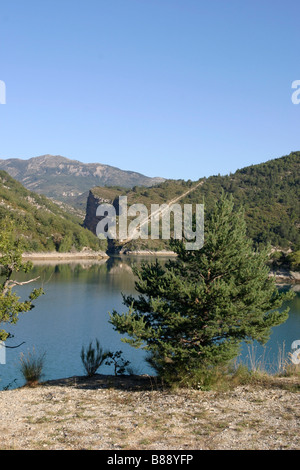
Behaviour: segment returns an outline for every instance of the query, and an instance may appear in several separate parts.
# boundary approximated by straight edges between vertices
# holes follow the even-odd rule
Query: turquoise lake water
[[[84,371],[80,356],[81,347],[98,338],[103,347],[113,351],[122,350],[124,359],[129,360],[134,374],[154,373],[144,360],[144,352],[133,348],[121,342],[121,336],[115,332],[109,322],[109,313],[114,309],[120,312],[127,310],[122,302],[122,294],[136,294],[134,287],[134,278],[129,264],[140,260],[127,257],[116,257],[94,263],[87,261],[68,263],[50,262],[36,263],[30,274],[30,279],[40,275],[40,280],[34,283],[35,287],[43,286],[45,294],[35,301],[35,308],[30,312],[21,315],[18,323],[7,328],[15,337],[7,341],[7,345],[13,346],[25,342],[18,349],[6,349],[6,364],[0,364],[0,389],[9,387],[13,388],[23,385],[24,380],[19,370],[20,364],[20,354],[34,351],[45,354],[44,380],[83,375]],[[277,360],[278,348],[284,348],[286,353],[290,352],[292,342],[300,339],[300,295],[298,291],[293,301],[289,302],[290,314],[286,323],[274,329],[270,340],[265,349],[255,345],[251,352],[251,358],[255,353],[255,362],[261,361],[273,367]],[[107,374],[113,374],[112,366],[103,365],[97,372]],[[19,294],[23,296],[32,289],[33,285],[18,289]],[[244,346],[242,353],[243,361],[249,360],[249,350]]]

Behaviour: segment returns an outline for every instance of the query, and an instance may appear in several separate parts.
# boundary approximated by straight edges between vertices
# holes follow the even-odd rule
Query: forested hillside
[[[233,174],[225,176],[214,176],[207,178],[203,186],[188,197],[191,201],[195,202],[202,198],[205,202],[206,210],[209,211],[214,201],[220,194],[222,189],[233,194],[236,204],[244,206],[249,236],[257,243],[268,243],[283,248],[300,249],[300,236],[299,232],[300,222],[300,152],[294,152],[287,156],[269,161],[262,164],[250,166],[237,171]]]
[[[106,243],[100,240],[90,231],[84,228],[80,224],[82,220],[72,214],[67,212],[44,196],[30,191],[25,188],[5,172],[0,170],[0,219],[4,219],[7,216],[15,222],[16,234],[21,234],[24,241],[24,251],[42,252],[57,251],[62,252],[79,251],[86,247],[96,251],[106,249]]]
[[[270,243],[275,249],[297,251],[300,247],[300,237],[299,233],[300,221],[300,152],[294,152],[289,155],[260,164],[247,167],[239,170],[232,174],[223,176],[219,175],[209,177],[198,181],[168,180],[154,187],[148,188],[135,187],[131,190],[123,190],[119,188],[93,188],[90,194],[86,220],[86,225],[93,230],[97,221],[92,201],[99,202],[103,199],[116,202],[120,194],[127,195],[129,205],[136,203],[144,203],[150,211],[151,204],[157,203],[161,204],[170,201],[202,181],[202,185],[180,200],[180,203],[205,203],[205,213],[208,214],[213,204],[223,191],[233,194],[237,206],[244,205],[248,234],[253,240],[255,245]],[[127,249],[164,249],[169,244],[162,240],[134,240],[127,245]]]

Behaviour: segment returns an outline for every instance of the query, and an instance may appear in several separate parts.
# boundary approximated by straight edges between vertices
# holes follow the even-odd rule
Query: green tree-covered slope
[[[128,205],[135,203],[144,203],[150,212],[151,204],[163,204],[183,194],[190,188],[196,187],[199,182],[203,183],[179,201],[183,204],[199,204],[204,203],[207,215],[223,191],[233,194],[236,206],[244,205],[247,228],[247,234],[253,241],[255,245],[270,244],[276,249],[297,251],[300,247],[300,152],[294,152],[289,155],[260,164],[251,166],[241,169],[230,175],[218,175],[196,181],[168,180],[154,187],[147,188],[137,187],[127,190],[119,188],[104,188],[98,187],[91,190],[87,208],[86,225],[92,229],[95,225],[95,211],[91,199],[98,201],[102,199],[116,201],[121,193],[128,196]],[[127,245],[127,249],[164,249],[169,244],[162,240],[134,240]],[[90,223],[94,217],[94,224]]]
[[[85,247],[97,251],[106,249],[106,243],[100,240],[88,230],[84,228],[80,225],[81,219],[72,214],[67,212],[44,196],[30,191],[25,188],[5,172],[0,170],[0,219],[7,217],[14,222],[16,229],[16,233],[22,235],[24,242],[24,251],[42,252],[57,251],[61,252],[80,251]]]
[[[269,243],[275,247],[300,249],[300,236],[299,232],[300,222],[300,152],[294,152],[289,155],[260,164],[247,167],[237,171],[233,175],[219,176],[214,176],[207,179],[201,188],[189,196],[190,201],[195,202],[203,197],[205,202],[206,210],[210,211],[216,199],[220,197],[222,189],[233,194],[236,204],[244,206],[246,218],[248,235],[257,243]]]

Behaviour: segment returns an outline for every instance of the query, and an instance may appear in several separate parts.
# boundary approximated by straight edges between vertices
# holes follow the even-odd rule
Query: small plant
[[[96,338],[96,349],[92,346],[92,342],[90,342],[88,347],[86,351],[82,346],[81,355],[81,359],[87,374],[90,377],[94,375],[98,369],[102,364],[109,354],[112,354],[108,351],[104,351],[99,342]]]
[[[28,352],[26,357],[22,352],[20,358],[20,370],[23,376],[26,381],[27,385],[31,386],[36,385],[39,381],[43,374],[44,363],[45,359],[45,353],[41,354],[37,354],[33,348],[32,353]]]
[[[106,365],[110,365],[113,364],[114,368],[114,372],[115,376],[124,374],[126,368],[130,363],[130,361],[126,361],[122,356],[122,351],[117,351],[113,353],[111,352],[108,353],[107,359],[105,363]]]

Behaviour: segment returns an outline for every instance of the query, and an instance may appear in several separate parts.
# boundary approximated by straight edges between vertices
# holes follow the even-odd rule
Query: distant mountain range
[[[149,187],[155,185],[164,181],[164,178],[157,177],[152,178],[133,171],[127,171],[111,166],[99,163],[84,163],[61,156],[43,155],[26,160],[15,158],[0,160],[0,170],[4,170],[15,179],[23,184],[26,188],[39,194],[43,194],[48,197],[53,199],[71,204],[85,209],[85,205],[89,190],[95,186],[120,186],[126,188],[131,188],[135,186]]]
[[[16,231],[22,231],[27,251],[65,251],[80,250],[84,247],[105,250],[108,245],[96,237],[95,228],[100,219],[96,217],[96,209],[102,202],[112,202],[118,210],[118,199],[120,195],[127,195],[128,204],[141,203],[145,204],[150,214],[151,204],[163,204],[178,198],[181,204],[194,204],[205,203],[205,215],[209,213],[222,191],[233,194],[236,205],[244,207],[248,235],[257,246],[261,244],[271,244],[274,250],[282,250],[286,253],[293,252],[300,259],[300,152],[294,152],[289,155],[240,169],[233,174],[223,176],[219,175],[192,181],[152,179],[133,173],[115,169],[116,173],[123,176],[118,185],[110,187],[99,184],[103,167],[102,178],[108,178],[109,168],[96,164],[85,164],[60,157],[46,156],[23,160],[13,159],[0,161],[0,219],[7,216],[16,221]],[[167,240],[146,240],[136,239],[124,245],[115,240],[109,247],[112,252],[144,250],[159,251],[171,248]],[[78,197],[83,197],[81,212],[62,201],[75,202]],[[144,184],[136,184],[132,187],[121,187],[137,181],[139,176]],[[56,203],[48,196],[61,202]],[[81,196],[77,196],[81,191],[85,191]]]

